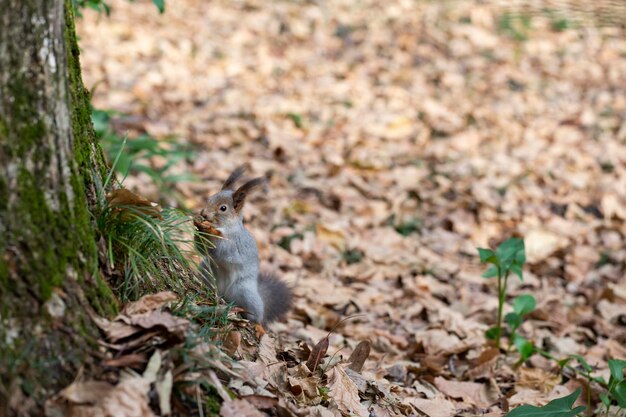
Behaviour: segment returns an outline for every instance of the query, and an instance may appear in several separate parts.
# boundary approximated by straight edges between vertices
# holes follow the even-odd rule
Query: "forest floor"
[[[626,359],[626,39],[623,29],[582,24],[548,11],[521,16],[486,2],[348,1],[179,0],[166,2],[166,12],[161,16],[151,2],[114,1],[110,18],[87,10],[78,23],[84,79],[97,109],[115,109],[118,129],[185,141],[194,148],[194,156],[173,169],[195,174],[200,181],[173,183],[187,208],[196,211],[237,165],[250,164],[250,175],[268,175],[269,189],[254,196],[245,209],[245,221],[258,242],[263,266],[277,272],[296,289],[295,307],[285,323],[275,323],[261,341],[261,359],[232,350],[254,375],[248,379],[221,379],[221,384],[246,399],[222,407],[222,415],[263,415],[249,407],[316,416],[457,415],[499,415],[521,404],[543,404],[587,385],[582,364],[573,359],[569,372],[538,353],[518,366],[519,353],[513,347],[505,359],[484,336],[494,324],[498,308],[497,279],[485,279],[476,248],[493,248],[512,235],[524,238],[527,258],[523,282],[512,276],[504,313],[512,311],[512,298],[531,293],[538,303],[517,332],[542,350],[559,359],[581,354],[595,375],[609,379],[608,359]],[[311,348],[330,333],[328,356],[315,373],[303,367],[301,340]],[[346,360],[362,340],[372,349],[360,373],[345,367]],[[145,175],[126,178],[125,185],[154,200],[160,197]],[[594,411],[603,388],[593,383],[589,394]],[[587,404],[587,390],[578,402]]]

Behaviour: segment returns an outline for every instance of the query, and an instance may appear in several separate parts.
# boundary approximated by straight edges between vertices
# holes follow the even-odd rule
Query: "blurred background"
[[[291,215],[310,217],[303,222],[330,222],[345,232],[345,239],[354,239],[365,229],[388,223],[406,234],[417,232],[439,251],[456,253],[510,234],[540,230],[545,253],[566,249],[586,266],[575,272],[580,280],[600,258],[622,260],[623,220],[626,216],[626,146],[626,42],[624,38],[626,3],[614,0],[595,2],[561,1],[508,2],[496,1],[204,1],[184,0],[169,4],[161,15],[151,2],[114,1],[106,2],[110,16],[84,8],[79,24],[85,84],[93,91],[94,122],[113,161],[125,135],[128,139],[116,169],[127,176],[124,184],[152,198],[196,209],[234,166],[249,162],[255,172],[275,175],[266,203],[265,220],[282,223]],[[321,211],[308,206],[321,202]]]
[[[493,247],[511,235],[525,238],[528,261],[524,282],[511,282],[513,294],[521,288],[537,295],[536,324],[526,329],[539,344],[549,337],[554,355],[576,353],[605,365],[606,354],[625,358],[626,250],[626,72],[625,3],[620,1],[533,1],[529,2],[388,0],[271,1],[181,0],[167,2],[161,15],[152,2],[111,0],[109,16],[84,8],[78,26],[84,82],[93,92],[94,120],[111,160],[120,155],[118,168],[127,187],[167,204],[198,211],[209,192],[215,192],[231,170],[242,163],[250,164],[252,173],[270,176],[269,188],[249,203],[244,214],[260,246],[262,262],[281,271],[300,293],[294,316],[322,328],[346,314],[365,311],[369,315],[342,331],[347,338],[375,337],[375,348],[393,358],[405,358],[407,341],[428,323],[449,327],[453,316],[463,314],[465,332],[481,334],[498,304],[491,285],[480,276],[476,247]],[[454,315],[422,315],[431,305]]]

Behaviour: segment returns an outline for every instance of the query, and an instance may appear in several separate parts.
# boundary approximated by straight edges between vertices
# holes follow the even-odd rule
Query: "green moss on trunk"
[[[75,142],[74,151],[75,160],[84,178],[85,189],[89,192],[95,192],[97,186],[101,179],[106,177],[107,171],[106,159],[96,137],[91,118],[90,92],[85,89],[82,79],[79,57],[80,53],[76,37],[73,8],[70,0],[65,0],[65,36],[67,48],[67,59],[70,90],[72,105],[72,128]],[[94,195],[88,195],[90,209],[97,208],[98,202]]]
[[[78,220],[84,229],[89,231],[91,239],[90,244],[91,262],[94,268],[89,271],[91,279],[86,289],[88,299],[97,312],[102,315],[111,316],[117,313],[117,301],[108,285],[104,282],[97,269],[97,251],[95,245],[95,222],[94,218],[100,210],[101,202],[97,192],[102,186],[102,180],[107,174],[106,159],[97,139],[91,118],[91,110],[90,95],[84,86],[82,79],[79,56],[79,49],[76,37],[74,9],[70,0],[65,0],[65,36],[67,52],[67,60],[70,94],[72,130],[74,139],[74,159],[81,177],[76,176],[72,178],[72,184],[74,189],[86,196],[87,204],[78,215]]]
[[[8,399],[19,390],[35,400],[35,407],[27,412],[38,415],[46,398],[72,381],[81,367],[92,368],[99,333],[86,311],[90,308],[103,315],[113,315],[117,310],[117,302],[110,289],[99,275],[94,216],[99,207],[98,188],[106,171],[105,161],[91,124],[89,95],[82,83],[71,0],[32,0],[26,3],[5,1],[0,9],[0,21],[12,23],[0,28],[0,43],[8,46],[0,51],[0,157],[0,295],[0,415],[13,412],[2,408],[8,406]]]

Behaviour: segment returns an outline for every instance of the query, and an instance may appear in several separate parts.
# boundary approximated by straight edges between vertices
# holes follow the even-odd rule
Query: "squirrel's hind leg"
[[[244,317],[253,322],[262,324],[264,319],[264,304],[262,299],[260,296],[257,288],[251,288],[246,285],[236,285],[228,291],[233,295],[230,297],[224,297],[229,301],[242,308],[245,310]]]

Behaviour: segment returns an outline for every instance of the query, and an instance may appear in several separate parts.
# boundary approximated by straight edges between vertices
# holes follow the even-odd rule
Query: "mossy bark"
[[[0,0],[0,412],[0,416],[20,413],[38,415],[46,397],[71,382],[81,366],[91,367],[98,334],[86,311],[92,309],[101,314],[114,313],[117,304],[107,285],[99,278],[93,216],[100,204],[102,179],[107,166],[91,125],[89,96],[82,83],[71,0]]]

